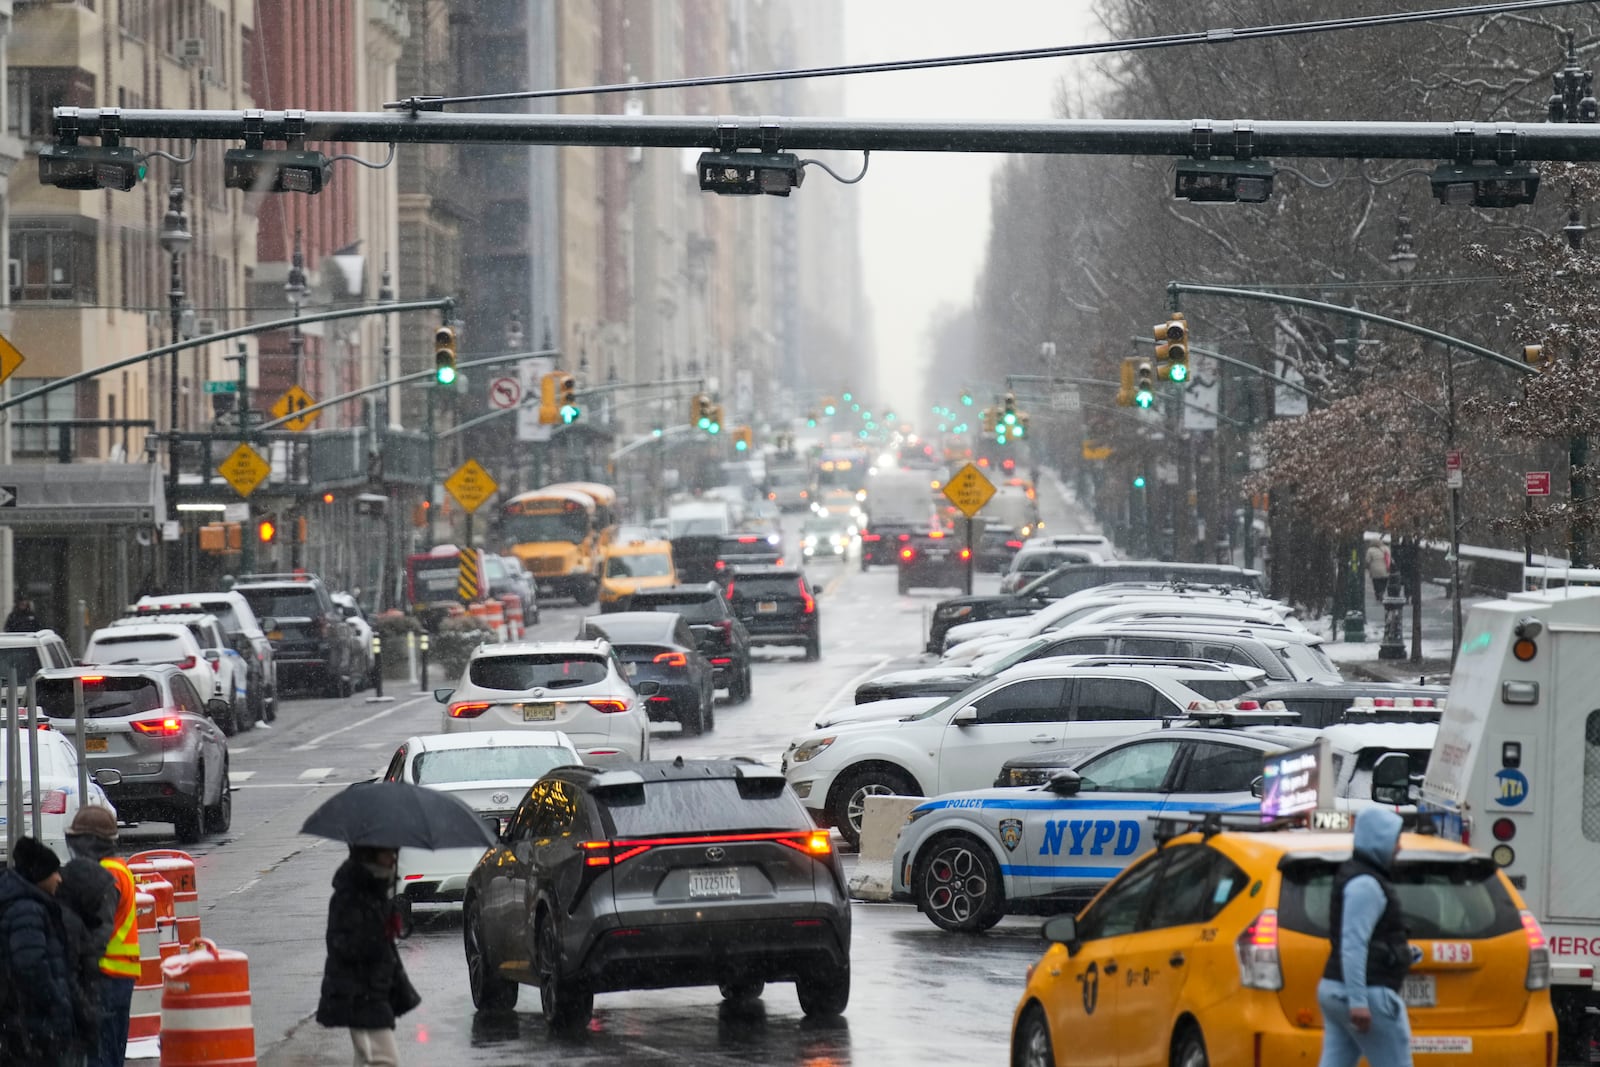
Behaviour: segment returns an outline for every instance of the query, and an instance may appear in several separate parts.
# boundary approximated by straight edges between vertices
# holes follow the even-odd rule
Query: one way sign
[[[16,508],[18,497],[17,487],[14,485],[0,485],[0,508]]]

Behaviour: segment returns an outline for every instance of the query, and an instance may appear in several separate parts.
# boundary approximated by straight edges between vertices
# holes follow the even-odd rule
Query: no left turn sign
[[[509,377],[501,377],[492,380],[489,389],[489,400],[491,405],[498,409],[510,409],[516,407],[521,398],[521,386],[517,379]]]

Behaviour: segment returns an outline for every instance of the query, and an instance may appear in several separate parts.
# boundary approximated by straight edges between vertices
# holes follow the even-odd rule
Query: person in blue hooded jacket
[[[1402,824],[1400,816],[1389,809],[1362,810],[1355,822],[1353,856],[1336,871],[1330,905],[1331,953],[1318,989],[1318,1000],[1324,1019],[1324,1036],[1320,1067],[1354,1067],[1364,1054],[1370,1067],[1411,1067],[1409,1018],[1400,992],[1412,958],[1401,906],[1389,873],[1398,848]]]

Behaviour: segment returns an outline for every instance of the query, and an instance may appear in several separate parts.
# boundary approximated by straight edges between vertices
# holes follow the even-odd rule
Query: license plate
[[[725,868],[727,869],[699,870],[689,872],[689,895],[691,899],[740,896],[741,890],[739,868]]]
[[[1410,1049],[1414,1053],[1471,1054],[1473,1050],[1473,1039],[1469,1036],[1447,1036],[1435,1035],[1417,1036],[1413,1035],[1410,1040]]]
[[[1407,975],[1404,979],[1402,993],[1403,1002],[1410,1007],[1433,1007],[1437,1006],[1436,979],[1431,975]]]
[[[524,721],[552,721],[556,718],[558,705],[553,703],[541,703],[537,704],[520,704]]]
[[[931,561],[943,561],[949,558],[949,553],[945,551],[936,551],[930,550],[925,552],[925,557]]]
[[[108,739],[103,737],[90,737],[85,739],[85,751],[92,753],[98,752],[103,753],[108,751]]]
[[[267,632],[267,638],[271,641],[279,641],[283,639],[283,634],[281,630]]]
[[[777,603],[770,601],[758,602],[757,608],[759,613],[775,613],[777,610]]]

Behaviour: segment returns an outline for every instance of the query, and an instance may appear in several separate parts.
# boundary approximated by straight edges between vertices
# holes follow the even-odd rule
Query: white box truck
[[[1553,1003],[1559,1021],[1563,1063],[1588,1051],[1590,1039],[1600,1042],[1600,744],[1600,589],[1573,588],[1518,593],[1472,606],[1466,620],[1446,706],[1422,786],[1422,807],[1439,812],[1441,832],[1489,853],[1518,888],[1549,939]]]

